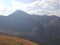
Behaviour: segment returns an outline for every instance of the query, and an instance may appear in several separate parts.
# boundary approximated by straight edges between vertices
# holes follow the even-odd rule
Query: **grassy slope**
[[[27,40],[20,38],[13,37],[9,36],[0,35],[0,45],[37,45],[37,44]]]

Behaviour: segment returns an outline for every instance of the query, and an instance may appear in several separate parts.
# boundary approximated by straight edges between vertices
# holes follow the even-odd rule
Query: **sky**
[[[30,14],[45,15],[55,15],[60,16],[60,0],[0,0],[0,15],[5,15],[6,16],[17,10],[21,10],[26,12]]]

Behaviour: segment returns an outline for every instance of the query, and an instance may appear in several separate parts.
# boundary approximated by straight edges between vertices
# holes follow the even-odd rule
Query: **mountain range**
[[[54,15],[50,16],[45,15],[41,16],[37,15],[32,15],[20,10],[18,10],[14,12],[8,16],[0,16],[0,34],[13,36],[18,37],[19,37],[26,39],[37,43],[40,45],[60,45],[60,17]]]

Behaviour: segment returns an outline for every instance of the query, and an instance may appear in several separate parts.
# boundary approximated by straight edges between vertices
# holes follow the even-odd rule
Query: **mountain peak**
[[[10,16],[21,15],[27,15],[29,14],[25,12],[20,10],[16,10],[16,11],[9,15]]]
[[[20,13],[27,13],[21,10],[17,10],[13,13],[17,12]]]

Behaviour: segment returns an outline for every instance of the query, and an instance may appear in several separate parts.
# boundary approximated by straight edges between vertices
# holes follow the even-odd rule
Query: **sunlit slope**
[[[0,35],[0,45],[37,45],[37,44],[27,40],[20,38],[12,37],[8,36]]]

